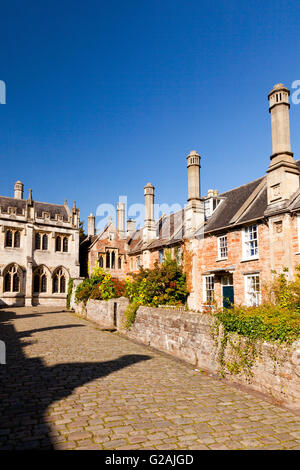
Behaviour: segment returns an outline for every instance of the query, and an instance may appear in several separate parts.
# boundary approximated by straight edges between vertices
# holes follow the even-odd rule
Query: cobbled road
[[[130,341],[112,332],[102,331],[94,325],[68,312],[62,312],[55,308],[34,307],[0,310],[0,339],[6,342],[7,354],[6,365],[0,365],[0,449],[11,449],[197,449],[300,449],[300,417],[251,393],[246,393],[206,374],[195,370],[190,366]]]

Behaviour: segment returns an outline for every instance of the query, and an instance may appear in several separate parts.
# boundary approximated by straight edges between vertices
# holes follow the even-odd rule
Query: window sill
[[[249,258],[242,259],[240,262],[242,262],[240,263],[252,261],[259,260],[259,257],[257,256]]]
[[[217,262],[226,261],[228,260],[228,257],[224,258],[219,258],[215,261]]]
[[[296,252],[293,254],[298,255],[300,254],[300,250],[299,252]]]

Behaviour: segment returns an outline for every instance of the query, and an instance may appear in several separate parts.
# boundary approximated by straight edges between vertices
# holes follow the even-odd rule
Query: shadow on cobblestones
[[[58,364],[52,367],[46,365],[41,357],[27,358],[22,350],[29,342],[21,342],[21,338],[28,338],[35,332],[53,329],[84,327],[84,325],[73,324],[25,331],[18,333],[10,322],[16,318],[39,316],[39,314],[17,315],[12,311],[1,311],[0,320],[0,339],[6,343],[7,351],[6,365],[0,365],[0,449],[54,449],[50,434],[50,430],[44,419],[47,408],[53,403],[71,395],[74,389],[98,378],[104,377],[110,374],[133,364],[151,359],[148,355],[125,355],[113,360],[102,362],[82,362]]]

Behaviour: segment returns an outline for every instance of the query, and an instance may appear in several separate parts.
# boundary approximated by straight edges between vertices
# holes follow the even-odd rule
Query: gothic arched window
[[[118,269],[122,269],[122,259],[120,256],[118,259]]]
[[[53,279],[53,293],[65,293],[66,291],[66,277],[62,269],[58,269],[55,273]]]
[[[35,271],[34,276],[33,282],[34,286],[33,287],[34,293],[46,293],[47,291],[47,273],[44,267],[42,266]]]
[[[106,253],[106,268],[110,268],[110,253],[108,250]]]
[[[14,266],[11,266],[7,272],[4,277],[4,291],[7,292],[20,292],[20,277],[17,266],[13,265]]]
[[[99,261],[99,267],[103,268],[104,266],[103,256],[101,255],[100,254]]]

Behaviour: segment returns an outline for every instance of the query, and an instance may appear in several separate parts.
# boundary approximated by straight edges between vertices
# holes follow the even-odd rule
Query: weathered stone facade
[[[74,206],[71,211],[66,203],[62,205],[51,204],[34,201],[30,190],[28,200],[23,199],[23,184],[18,181],[15,185],[15,191],[14,198],[0,196],[0,306],[14,305],[18,306],[43,305],[53,305],[66,306],[67,290],[69,278],[77,278],[79,274],[79,210]]]

